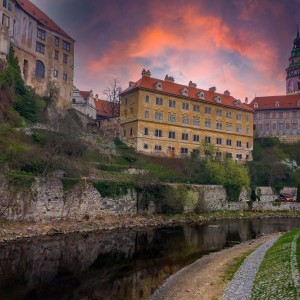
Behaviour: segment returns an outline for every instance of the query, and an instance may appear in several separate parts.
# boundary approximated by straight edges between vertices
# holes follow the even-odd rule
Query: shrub
[[[242,187],[241,185],[235,184],[226,183],[225,185],[224,183],[224,187],[226,191],[227,196],[229,201],[238,202]]]
[[[29,188],[32,184],[34,182],[35,178],[32,174],[20,171],[11,171],[8,175],[8,182],[10,187],[13,188],[20,189]]]
[[[62,178],[61,181],[63,185],[63,189],[64,191],[68,191],[77,185],[80,181],[78,178]]]
[[[98,167],[99,170],[115,172],[121,172],[128,169],[130,167],[128,166],[120,165],[104,164],[99,164]]]
[[[134,188],[134,187],[133,183],[122,182],[102,181],[95,181],[97,182],[93,182],[93,186],[95,187],[102,197],[104,197],[115,198],[119,196],[125,195],[129,192],[127,191]]]

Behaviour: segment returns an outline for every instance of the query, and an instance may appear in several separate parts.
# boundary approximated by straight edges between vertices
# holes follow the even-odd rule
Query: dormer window
[[[276,101],[275,104],[276,107],[279,107],[280,105],[278,101]]]
[[[162,89],[162,83],[161,82],[157,82],[155,85],[155,87],[156,89],[161,91]]]
[[[254,108],[258,108],[258,103],[254,103]]]
[[[200,92],[199,94],[198,92],[198,97],[201,99],[205,99],[205,95],[204,92]]]
[[[188,96],[188,89],[187,88],[183,88],[181,91],[182,95],[187,96]]]
[[[216,96],[215,99],[215,100],[217,103],[221,103],[221,97],[220,96]]]

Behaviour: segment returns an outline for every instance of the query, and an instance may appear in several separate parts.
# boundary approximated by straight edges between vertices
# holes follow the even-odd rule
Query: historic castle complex
[[[2,0],[0,7],[0,17],[1,21],[0,34],[0,57],[7,55],[11,46],[17,56],[23,79],[26,85],[33,87],[39,95],[44,96],[48,91],[50,82],[54,82],[60,89],[60,94],[58,102],[58,106],[62,108],[69,107],[71,103],[73,89],[74,67],[74,40],[62,29],[45,14],[28,0]]]
[[[138,151],[153,155],[163,155],[173,157],[182,157],[198,151],[204,145],[214,145],[220,158],[230,157],[239,160],[244,161],[252,159],[253,137],[277,137],[286,142],[300,141],[300,38],[298,29],[286,72],[286,95],[278,96],[256,97],[250,104],[244,103],[232,96],[228,90],[223,93],[218,93],[215,87],[206,90],[199,88],[191,81],[186,85],[176,83],[173,77],[168,75],[163,79],[152,78],[150,71],[142,70],[142,76],[138,81],[129,83],[129,87],[120,94],[120,106],[117,106],[120,117],[116,123],[121,128],[116,131],[124,142],[133,147]],[[101,100],[90,91],[81,91],[73,86],[74,68],[74,40],[61,28],[44,13],[28,0],[3,0],[0,6],[0,57],[5,57],[12,47],[18,59],[23,79],[26,85],[33,87],[38,94],[44,96],[53,82],[61,89],[58,104],[59,108],[67,108],[72,105],[90,124],[101,126],[100,120],[114,118],[116,114],[112,112],[109,102]]]
[[[286,95],[276,96],[256,97],[251,103],[251,107],[255,110],[254,119],[254,131],[255,137],[277,137],[284,142],[295,142],[300,140],[300,41],[299,30],[297,30],[297,35],[294,41],[293,46],[289,60],[289,65],[286,71]]]

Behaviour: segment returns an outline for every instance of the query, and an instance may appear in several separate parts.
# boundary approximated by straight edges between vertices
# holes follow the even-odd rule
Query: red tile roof
[[[107,118],[116,117],[116,113],[118,112],[118,106],[114,107],[116,108],[114,110],[111,102],[104,100],[98,99],[94,99],[95,107],[96,105],[97,115],[107,117]],[[113,115],[114,113],[114,117]]]
[[[42,11],[36,6],[28,0],[16,0],[17,4],[27,13],[32,17],[39,23],[46,27],[47,28],[64,36],[74,41],[67,33],[50,18]]]
[[[87,101],[90,95],[90,91],[79,91],[80,95],[82,96],[85,101]]]
[[[150,90],[160,93],[168,94],[176,96],[186,97],[187,98],[192,99],[203,102],[212,103],[222,106],[227,106],[250,111],[254,111],[250,106],[246,104],[241,102],[239,106],[235,104],[236,99],[231,96],[200,89],[190,86],[183,85],[168,81],[158,79],[146,76],[145,75],[135,83],[136,84],[132,83],[131,87],[130,87],[123,91],[121,95],[124,95],[133,91],[139,88]],[[183,88],[188,88],[188,96],[183,96],[181,92]],[[155,85],[158,82],[162,83],[162,91],[157,90]],[[205,95],[204,100],[199,98],[197,94],[203,91]],[[215,99],[216,95],[221,97],[221,103],[217,103]]]
[[[256,110],[260,110],[279,109],[291,109],[296,108],[300,109],[300,94],[296,94],[294,95],[271,96],[259,97],[254,98],[250,104],[249,105]],[[258,105],[257,107],[253,107],[256,102]],[[276,106],[276,103],[279,103],[279,106]]]

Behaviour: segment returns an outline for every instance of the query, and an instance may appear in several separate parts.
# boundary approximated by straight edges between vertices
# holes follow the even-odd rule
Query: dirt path
[[[242,255],[248,251],[254,249],[264,242],[277,234],[269,235],[263,236],[255,240],[249,241],[221,251],[205,256],[188,266],[169,278],[165,284],[161,287],[162,288],[149,299],[154,300],[188,300],[192,299],[205,300],[221,299],[227,284],[222,278],[222,276],[230,263],[232,263],[233,259]]]

